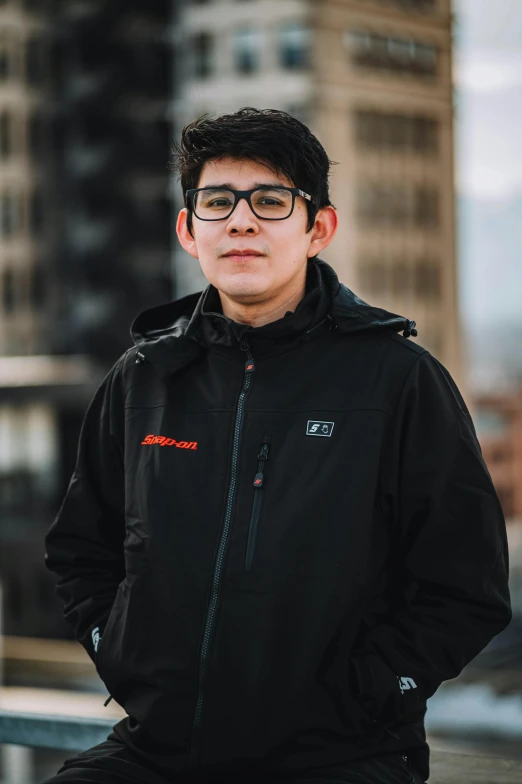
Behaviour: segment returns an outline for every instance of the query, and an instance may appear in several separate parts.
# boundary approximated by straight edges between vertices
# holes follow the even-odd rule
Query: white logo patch
[[[93,629],[92,634],[92,640],[95,653],[96,652],[97,652],[98,647],[101,637],[99,633],[99,627],[97,627]]]
[[[334,426],[334,422],[331,422],[312,420],[307,421],[306,435],[315,436],[330,437],[332,434]]]
[[[402,694],[408,690],[417,688],[417,685],[413,679],[409,677],[400,677],[399,680],[400,689]]]

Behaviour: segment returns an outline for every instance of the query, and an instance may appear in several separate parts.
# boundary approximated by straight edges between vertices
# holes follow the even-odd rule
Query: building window
[[[512,517],[514,514],[513,491],[511,487],[497,487],[496,492],[500,502],[505,517],[508,518]]]
[[[391,266],[385,261],[368,257],[363,257],[359,264],[359,282],[364,291],[370,293],[375,296],[384,296],[391,293],[391,285],[390,274]]]
[[[2,309],[5,314],[9,314],[13,312],[15,304],[15,282],[13,270],[8,268],[4,270],[2,277]]]
[[[44,154],[44,129],[42,119],[40,115],[32,115],[28,122],[28,147],[31,158],[36,162],[41,162]]]
[[[42,233],[44,225],[44,205],[41,192],[37,189],[35,189],[31,196],[29,207],[29,223],[31,235],[37,239]]]
[[[438,226],[438,191],[432,187],[409,184],[403,185],[399,183],[387,184],[373,182],[366,182],[359,187],[357,193],[357,215],[363,225],[401,226],[426,227],[426,228]]]
[[[18,405],[10,404],[0,406],[0,442],[2,446],[0,453],[0,504],[3,512],[7,506],[22,506],[32,499],[34,492],[38,493],[40,504],[44,499],[51,498],[56,489],[58,448],[56,420],[53,410],[45,404]]]
[[[344,43],[351,55],[352,60],[356,65],[393,72],[432,77],[436,75],[437,68],[438,52],[436,46],[410,38],[403,38],[379,35],[362,31],[351,31],[344,34]]]
[[[399,8],[403,8],[407,10],[419,11],[423,12],[428,11],[433,11],[435,8],[437,0],[377,0],[383,4],[398,6]]]
[[[474,422],[479,439],[486,438],[505,438],[509,432],[510,420],[508,416],[502,411],[480,407],[475,411]]]
[[[15,74],[16,69],[15,56],[12,45],[5,41],[0,42],[0,81],[5,81],[13,77]]]
[[[396,297],[435,300],[440,298],[441,289],[440,282],[440,266],[435,259],[394,257],[386,258],[369,255],[362,257],[359,263],[359,280],[362,287],[373,295],[390,295]]]
[[[423,260],[415,264],[414,269],[414,290],[417,297],[424,299],[439,300],[441,296],[441,268],[439,264],[433,260]]]
[[[12,117],[6,110],[0,114],[0,157],[5,160],[11,156],[13,151]]]
[[[42,308],[46,300],[46,278],[43,267],[39,264],[38,264],[32,268],[30,277],[29,294],[31,304],[33,308],[38,309]]]
[[[354,114],[355,136],[358,144],[361,148],[428,154],[436,154],[438,147],[438,137],[439,123],[436,119],[422,115],[411,115],[396,113],[387,113],[371,110],[356,110]]]
[[[48,10],[47,5],[48,7],[48,0],[23,0],[23,3],[26,9],[30,11],[36,11],[40,14]]]
[[[211,74],[213,69],[213,63],[214,41],[212,36],[208,33],[203,32],[196,35],[192,38],[192,42],[191,49],[193,61],[193,71],[195,78],[202,79],[208,78]]]
[[[27,82],[33,86],[38,86],[44,81],[46,72],[46,66],[45,43],[42,38],[34,38],[28,40],[26,44],[26,74]]]
[[[260,68],[260,52],[261,36],[259,31],[253,28],[243,28],[236,31],[234,35],[233,42],[234,58],[235,68],[239,73],[247,75],[254,73]]]
[[[20,231],[22,222],[21,206],[21,200],[19,195],[11,192],[5,192],[0,197],[0,237],[10,237]]]
[[[510,452],[509,445],[504,444],[493,447],[490,452],[490,461],[493,463],[503,463],[510,460],[511,456]]]
[[[310,64],[311,36],[311,31],[309,27],[303,23],[286,23],[279,28],[279,60],[282,68],[290,70],[302,70],[307,68]]]

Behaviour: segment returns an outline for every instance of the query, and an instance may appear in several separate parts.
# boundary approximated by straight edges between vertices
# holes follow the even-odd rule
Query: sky
[[[455,28],[454,74],[456,97],[456,179],[458,200],[458,232],[460,299],[465,325],[473,327],[505,322],[522,324],[522,8],[522,0],[454,0]]]

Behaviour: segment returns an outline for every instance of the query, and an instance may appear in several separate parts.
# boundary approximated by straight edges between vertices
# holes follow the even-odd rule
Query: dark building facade
[[[98,383],[119,355],[130,346],[129,324],[141,309],[172,299],[170,173],[172,77],[171,0],[112,0],[103,3],[92,0],[12,0],[0,21],[7,77],[0,81],[0,134],[5,154],[0,155],[0,170],[9,173],[15,164],[8,150],[17,145],[22,150],[7,198],[22,203],[19,233],[0,236],[0,328],[6,325],[0,355],[0,428],[6,447],[0,456],[0,577],[3,588],[3,633],[32,636],[72,636],[55,593],[55,577],[44,568],[44,536],[61,502],[74,467],[79,433],[85,409]],[[20,125],[20,134],[10,141],[8,111]],[[13,84],[21,97],[13,102]]]
[[[170,0],[156,0],[146,3],[135,0],[112,0],[108,3],[60,3],[59,21],[53,28],[53,69],[56,75],[54,114],[56,164],[59,181],[57,214],[62,217],[58,240],[60,312],[53,344],[60,353],[87,352],[109,365],[129,344],[129,323],[138,310],[171,298],[170,254],[171,250],[168,160],[171,137],[171,49],[169,41]]]

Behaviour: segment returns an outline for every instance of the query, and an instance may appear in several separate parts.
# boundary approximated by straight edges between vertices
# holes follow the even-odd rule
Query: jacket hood
[[[204,307],[209,295],[216,290],[210,284],[205,290],[143,311],[133,321],[130,332],[137,349],[136,358],[137,364],[146,358],[154,364],[161,364],[167,375],[196,358],[203,349],[196,339],[198,321],[207,316]],[[320,258],[309,263],[316,267],[320,283],[329,295],[329,311],[326,318],[330,320],[332,327],[342,333],[366,331],[380,329],[392,329],[406,337],[417,335],[416,323],[403,316],[369,304],[360,298],[339,280],[334,269]],[[222,319],[230,325],[235,324],[221,314]]]

